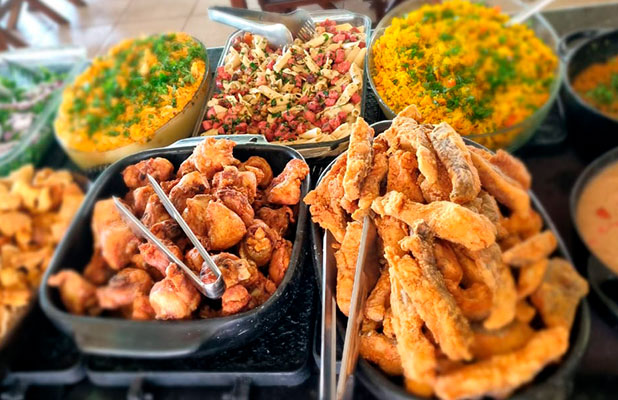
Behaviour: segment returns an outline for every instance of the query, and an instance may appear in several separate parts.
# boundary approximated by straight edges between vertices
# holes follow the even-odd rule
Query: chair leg
[[[27,47],[28,43],[19,35],[11,31],[4,28],[0,28],[0,49],[3,45],[8,47],[9,44],[15,47]]]
[[[84,0],[67,0],[76,6],[80,7],[84,7],[88,5],[88,3]]]
[[[17,0],[12,3],[8,21],[7,24],[7,28],[11,30],[16,30],[17,26],[23,5],[23,1],[21,0]]]
[[[34,10],[39,11],[57,23],[61,25],[66,25],[70,22],[64,17],[53,9],[48,6],[39,0],[26,0],[31,8]]]

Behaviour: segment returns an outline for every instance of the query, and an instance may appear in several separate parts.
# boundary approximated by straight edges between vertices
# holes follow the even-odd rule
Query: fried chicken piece
[[[418,178],[417,161],[413,153],[407,151],[397,150],[388,157],[388,170],[386,191],[389,192],[395,190],[400,191],[412,201],[420,203],[424,202],[423,194],[417,182]],[[374,199],[379,197],[375,195]]]
[[[182,216],[194,233],[199,236],[206,236],[208,233],[208,229],[206,217],[206,211],[209,205],[213,200],[213,196],[209,195],[197,195],[187,200],[185,209]]]
[[[235,213],[241,218],[247,227],[248,227],[252,224],[255,214],[254,210],[246,196],[246,195],[232,188],[224,188],[216,191],[215,198],[218,200]]]
[[[141,221],[146,227],[150,228],[154,225],[160,222],[171,219],[171,217],[166,211],[164,206],[156,194],[152,194],[149,198],[143,214],[141,220]]]
[[[269,207],[262,207],[257,210],[255,217],[258,219],[262,220],[275,232],[280,236],[283,237],[287,234],[289,224],[295,222],[293,210],[288,206],[283,206],[276,209]]]
[[[235,245],[242,240],[247,230],[244,222],[239,216],[220,202],[216,201],[210,201],[206,207],[206,212],[204,218],[207,228],[207,234],[205,240],[205,247],[209,250],[217,251],[227,249]]]
[[[187,199],[192,198],[197,195],[206,193],[209,189],[208,181],[197,171],[185,174],[175,186],[171,190],[168,197],[176,209],[181,213],[185,210]]]
[[[227,288],[221,298],[222,302],[222,306],[221,313],[224,316],[236,314],[245,309],[251,300],[251,296],[248,291],[244,286],[238,284],[231,287]]]
[[[239,171],[235,166],[226,166],[223,170],[215,174],[212,183],[213,192],[217,192],[225,189],[229,189],[240,192],[242,194],[246,197],[249,203],[253,203],[257,192],[257,179],[254,173],[249,171]]]
[[[80,274],[73,270],[62,270],[57,273],[50,276],[48,280],[49,286],[59,288],[60,297],[68,312],[79,315],[83,315],[87,314],[92,315],[98,314],[99,310],[97,302],[96,291],[96,287],[81,276]]]
[[[212,137],[206,137],[201,143],[196,146],[191,157],[192,163],[198,171],[205,175],[207,179],[211,180],[216,173],[224,169],[225,166],[232,166],[236,165],[240,162],[233,157],[233,149],[236,144],[232,141],[224,139],[219,140]],[[191,166],[189,165],[187,169]]]
[[[155,312],[150,302],[148,294],[142,294],[135,297],[130,307],[128,318],[134,320],[151,320],[155,318]]]
[[[450,194],[450,200],[457,203],[462,204],[472,200],[477,197],[481,187],[480,180],[476,169],[472,163],[470,153],[460,135],[446,122],[442,122],[433,129],[428,136],[438,157],[446,168],[452,183],[452,190]]]
[[[257,278],[255,282],[250,284],[246,286],[251,296],[251,299],[248,305],[248,309],[252,309],[261,305],[267,301],[277,289],[276,284],[271,280],[267,278],[258,270],[257,273]]]
[[[300,200],[302,182],[309,173],[309,167],[303,160],[297,159],[291,159],[286,165],[284,169],[278,176],[274,178],[269,186],[266,190],[267,201],[274,204],[287,205],[296,205]]]
[[[502,262],[501,251],[497,244],[494,244],[477,252],[467,251],[467,255],[475,262],[478,272],[482,277],[482,281],[490,288],[492,295],[492,304],[490,314],[483,324],[486,329],[498,329],[510,323],[514,318],[517,299],[517,294],[513,277],[507,265]]]
[[[100,249],[95,249],[94,253],[90,261],[83,271],[83,276],[91,283],[97,286],[106,284],[115,272],[113,269],[109,268],[102,254]]]
[[[530,209],[530,199],[527,193],[517,182],[503,174],[503,173],[478,154],[479,149],[468,145],[473,163],[477,170],[483,188],[499,202],[507,207],[517,213],[528,214]]]
[[[124,267],[131,261],[131,257],[137,253],[137,247],[140,242],[130,229],[124,222],[114,204],[113,199],[99,200],[94,207],[92,219],[92,228],[94,239],[94,248],[100,250],[103,257],[111,269],[118,270]]]
[[[451,291],[457,305],[461,310],[462,314],[470,321],[480,321],[488,317],[491,311],[492,303],[492,293],[489,287],[484,282],[474,282],[469,286],[464,288],[460,287],[453,288]]]
[[[183,232],[179,225],[176,221],[172,219],[168,219],[157,223],[152,226],[150,230],[156,237],[163,241],[168,240],[172,241],[176,241],[183,236]]]
[[[518,213],[514,213],[507,218],[503,219],[502,224],[507,231],[512,234],[516,234],[523,239],[526,239],[539,233],[543,226],[543,221],[540,215],[531,208],[527,214]]]
[[[536,291],[531,295],[530,299],[532,303],[538,310],[545,324],[549,327],[556,327],[560,326],[565,327],[569,332],[573,323],[577,309],[580,300],[587,295],[589,288],[587,281],[581,277],[569,262],[560,258],[552,258],[549,262],[543,281]]]
[[[305,196],[304,201],[309,206],[313,222],[318,224],[324,229],[330,232],[338,243],[342,242],[346,231],[347,219],[344,211],[340,204],[343,197],[343,188],[341,184],[345,170],[347,155],[345,152],[335,162],[332,167],[317,186]]]
[[[440,240],[436,240],[434,246],[434,250],[436,261],[436,265],[440,271],[444,279],[446,286],[452,294],[454,288],[458,288],[463,276],[463,271],[456,256],[448,242]]]
[[[372,332],[361,334],[359,344],[359,352],[361,357],[377,365],[383,371],[387,374],[393,376],[400,376],[403,372],[400,355],[397,351],[396,342],[382,334],[372,331]]]
[[[517,388],[530,381],[548,364],[559,360],[568,348],[568,331],[562,327],[557,327],[536,332],[523,348],[509,353],[493,356],[487,359],[461,368],[453,372],[438,377],[435,388],[438,397],[445,400],[450,400],[476,398],[487,396],[498,398],[506,398]]]
[[[138,218],[142,217],[144,213],[149,199],[151,195],[155,194],[154,189],[150,185],[146,185],[135,189],[130,192],[130,204],[133,212]]]
[[[534,318],[536,314],[536,309],[529,304],[526,299],[522,299],[518,301],[516,308],[516,320],[527,324],[531,322]]]
[[[175,319],[184,319],[189,318],[199,305],[201,297],[197,290],[176,264],[170,263],[165,272],[165,279],[155,283],[150,292],[149,297],[150,302],[155,313],[155,318],[160,320]]]
[[[195,273],[199,275],[202,269],[203,263],[204,261],[199,252],[197,248],[193,247],[185,253],[184,260],[186,265]]]
[[[392,311],[392,327],[397,340],[396,345],[400,357],[404,376],[407,380],[432,385],[435,379],[435,370],[436,366],[435,349],[433,345],[423,334],[423,321],[417,312],[417,310],[396,274],[395,268],[389,261],[390,282],[391,286],[390,299]]]
[[[246,161],[241,163],[238,169],[242,171],[246,170],[250,170],[256,173],[257,183],[258,187],[263,189],[267,188],[270,184],[273,178],[273,173],[271,168],[268,162],[264,158],[257,156],[250,156]]]
[[[164,275],[170,261],[164,253],[156,246],[149,242],[139,244],[139,251],[145,263],[159,271],[163,275]],[[165,240],[161,242],[177,257],[182,260],[182,252],[179,247],[169,240]]]
[[[337,269],[336,298],[337,304],[344,315],[348,316],[354,281],[355,272],[363,226],[361,222],[353,221],[348,224],[341,246],[335,253]]]
[[[370,294],[366,301],[364,313],[365,317],[376,322],[382,322],[384,319],[386,311],[390,304],[390,279],[388,269],[382,271],[382,272]]]
[[[502,258],[504,262],[514,267],[522,267],[534,263],[547,257],[553,253],[557,247],[557,239],[551,230],[547,230],[529,238],[522,242],[515,245],[503,253]]]
[[[222,252],[211,257],[215,263],[221,270],[222,276],[227,288],[240,284],[244,286],[250,287],[258,282],[260,273],[255,264],[230,253]],[[201,267],[200,278],[206,283],[210,283],[210,281],[203,278],[208,277],[211,275],[209,267],[205,265]],[[201,266],[204,260],[198,255],[199,266]]]
[[[454,299],[446,287],[444,280],[436,265],[435,256],[433,252],[434,242],[433,233],[425,222],[420,221],[411,226],[411,235],[402,248],[411,250],[415,260],[408,256],[398,257],[387,248],[386,257],[391,268],[391,274],[395,272],[397,280],[403,289],[410,298],[415,309],[427,326],[445,354],[453,360],[469,360],[471,356],[469,349],[472,338],[472,333],[468,323],[457,306]],[[400,317],[395,308],[394,313]]]
[[[521,349],[530,339],[534,334],[534,330],[526,323],[516,320],[508,325],[497,330],[488,331],[478,327],[474,331],[474,340],[471,349],[475,359],[487,359],[493,356],[507,353]]]
[[[198,170],[194,162],[194,157],[193,153],[184,161],[183,161],[177,171],[176,175],[177,179],[181,178],[185,175],[187,174]]]
[[[380,191],[382,183],[387,174],[389,167],[389,161],[386,153],[388,148],[385,140],[378,136],[374,141],[372,146],[373,150],[373,162],[369,171],[361,186],[358,202],[358,209],[353,212],[352,216],[354,220],[360,221],[369,214],[370,207],[373,200],[380,196]]]
[[[399,242],[409,234],[407,225],[393,217],[387,216],[379,217],[381,216],[377,216],[373,219],[376,226],[379,238],[379,242],[382,248],[380,252],[383,253],[384,248],[391,247],[397,256],[402,256],[406,254],[400,247]]]
[[[128,188],[133,189],[144,186],[149,185],[147,175],[151,175],[157,182],[167,181],[171,178],[174,172],[174,166],[170,161],[164,158],[157,157],[141,161],[136,164],[128,166],[123,170],[122,174],[124,182]]]
[[[259,267],[266,265],[270,260],[276,245],[279,239],[278,235],[263,221],[257,219],[247,228],[247,232],[240,243],[239,249],[239,253],[241,257],[252,261]]]
[[[391,191],[384,196],[375,200],[372,204],[373,211],[381,215],[389,215],[401,220],[409,225],[413,225],[417,220],[424,220],[438,237],[464,246],[470,249],[477,250],[484,248],[495,242],[496,231],[494,225],[485,217],[454,203],[448,202],[436,202],[425,205],[413,202],[405,197],[402,193]]]
[[[362,117],[359,117],[353,125],[350,135],[350,139],[347,154],[348,154],[345,172],[343,180],[344,198],[348,201],[357,201],[360,196],[361,187],[371,168],[373,157],[373,152],[372,141],[374,134],[373,128],[372,130]]]
[[[270,279],[274,282],[276,286],[280,285],[289,266],[293,245],[289,240],[281,239],[276,242],[269,265],[268,273]]]
[[[543,280],[549,262],[546,258],[520,268],[518,279],[517,290],[518,298],[522,299],[533,293],[539,286]]]
[[[131,305],[138,295],[147,295],[150,291],[154,283],[152,279],[148,273],[141,269],[128,267],[123,269],[111,278],[107,285],[96,289],[96,297],[101,308],[106,309],[117,309],[124,306]]]

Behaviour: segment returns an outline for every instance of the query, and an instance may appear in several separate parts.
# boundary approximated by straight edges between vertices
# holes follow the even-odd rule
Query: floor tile
[[[186,19],[185,17],[171,18],[147,21],[120,23],[115,26],[103,44],[99,51],[99,54],[106,52],[109,48],[118,43],[122,39],[138,37],[138,36],[175,31],[181,31],[185,23]]]
[[[165,18],[169,19],[181,17],[188,17],[192,13],[198,0],[131,0],[129,5],[122,15],[119,21],[121,23],[161,19]]]
[[[236,29],[228,26],[217,23],[208,19],[207,15],[190,16],[183,30],[191,34],[204,43],[205,47],[223,46],[230,34],[237,30]]]
[[[88,27],[102,25],[112,25],[116,23],[123,13],[129,4],[131,0],[87,0],[88,5],[84,7],[78,7],[70,3],[66,0],[50,2],[55,10],[70,21],[72,27]]]
[[[72,44],[85,47],[87,49],[89,57],[94,57],[102,46],[113,29],[113,25],[100,25],[86,28],[79,28],[63,27],[53,33],[57,35],[59,43],[66,44]]]
[[[208,7],[215,6],[223,6],[230,7],[231,5],[230,0],[198,0],[198,1],[193,13],[193,16],[202,15],[207,15]]]

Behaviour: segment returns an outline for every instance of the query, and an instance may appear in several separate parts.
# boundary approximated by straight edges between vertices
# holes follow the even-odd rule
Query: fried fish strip
[[[502,171],[505,175],[511,178],[520,184],[525,190],[529,190],[531,186],[531,176],[523,162],[500,148],[489,160],[491,164],[492,164]]]
[[[523,299],[533,293],[539,286],[543,280],[549,261],[549,260],[545,258],[531,264],[521,267],[518,278],[517,291],[519,299]]]
[[[437,378],[435,389],[439,398],[446,400],[477,398],[488,396],[499,398],[505,398],[517,388],[533,379],[547,364],[557,361],[566,351],[568,347],[568,331],[563,327],[557,327],[536,332],[523,348],[509,353],[494,356],[487,359],[461,368],[455,371]]]
[[[417,161],[414,154],[408,151],[397,150],[388,158],[388,170],[386,191],[397,190],[401,192],[411,200],[420,203],[424,203],[424,196],[417,182],[418,176]]]
[[[360,221],[368,214],[373,200],[380,196],[380,190],[382,182],[386,176],[389,169],[389,161],[386,153],[387,149],[387,144],[385,140],[378,137],[373,141],[373,163],[369,172],[362,185],[358,202],[358,209],[352,215],[353,219]]]
[[[450,194],[450,200],[457,203],[462,204],[472,200],[477,197],[481,187],[480,180],[476,169],[472,163],[469,151],[460,135],[446,122],[442,122],[431,131],[428,136],[438,157],[446,168],[452,184],[452,190]]]
[[[570,332],[570,327],[572,326],[580,299],[587,295],[589,289],[587,281],[582,278],[568,261],[560,258],[552,258],[549,262],[543,281],[539,287],[530,297],[531,301],[538,310],[546,325],[550,327],[555,327],[559,326],[566,327]]]
[[[523,347],[534,334],[534,330],[526,323],[516,320],[501,329],[488,331],[481,328],[474,329],[474,340],[471,349],[475,359],[486,359],[499,354],[502,354],[517,350]]]
[[[534,318],[536,314],[536,309],[532,306],[524,299],[517,301],[516,312],[516,320],[526,323],[530,323]]]
[[[374,220],[383,249],[390,246],[396,254],[401,257],[406,254],[400,247],[399,243],[404,237],[408,236],[408,228],[404,223],[393,217],[387,216],[379,217],[381,216],[376,216]]]
[[[509,235],[506,229],[503,225],[504,218],[494,197],[490,195],[485,191],[481,191],[478,198],[481,200],[479,211],[482,215],[484,215],[496,226],[497,234],[497,238],[503,238]]]
[[[368,174],[372,164],[373,154],[372,141],[374,132],[364,120],[365,119],[359,117],[352,127],[352,131],[350,135],[350,141],[347,153],[347,157],[346,168],[343,180],[344,196],[348,201],[353,201],[359,198],[363,182]]]
[[[539,214],[531,208],[528,213],[524,214],[520,213],[514,213],[510,216],[502,221],[502,224],[507,231],[512,234],[516,234],[523,239],[526,239],[539,233],[543,226],[543,220]]]
[[[424,222],[418,222],[412,228],[412,239],[409,243],[416,261],[409,256],[397,257],[387,247],[386,256],[391,270],[391,274],[395,273],[395,277],[411,300],[414,307],[432,334],[444,353],[453,360],[469,360],[471,356],[469,349],[472,338],[470,327],[451,295],[447,289],[443,278],[436,266],[433,250],[433,237],[429,227]],[[393,314],[397,314],[395,308]]]
[[[525,214],[529,214],[530,204],[530,200],[527,193],[517,182],[503,174],[503,173],[491,164],[482,156],[478,154],[479,149],[468,146],[473,163],[477,170],[483,188],[490,194],[496,198],[496,200],[515,212]]]
[[[377,365],[388,375],[397,376],[403,373],[401,358],[397,350],[396,344],[394,340],[388,338],[384,335],[371,330],[370,332],[361,334],[360,339],[359,352],[362,357]]]
[[[391,321],[393,330],[397,339],[397,349],[401,359],[404,377],[410,381],[419,382],[431,385],[435,382],[435,370],[436,366],[435,349],[433,345],[425,336],[422,331],[423,325],[423,321],[417,312],[411,300],[397,278],[393,275],[394,269],[391,264],[390,269],[391,299],[392,317]]]
[[[458,288],[463,276],[463,270],[452,248],[447,242],[440,240],[436,240],[434,247],[434,251],[436,260],[436,264],[443,276],[447,287],[452,294],[454,288]]]
[[[388,270],[384,270],[381,274],[375,286],[367,299],[365,306],[365,317],[376,322],[382,322],[385,316],[386,309],[389,305],[390,291],[390,280]]]
[[[455,300],[457,305],[461,310],[464,316],[471,321],[480,321],[486,318],[490,313],[492,305],[492,292],[486,284],[482,282],[474,282],[468,287],[464,288],[458,287],[454,288],[451,292]]]
[[[313,222],[318,223],[322,228],[331,232],[338,243],[342,242],[344,237],[347,223],[345,213],[340,204],[343,196],[343,190],[341,184],[346,165],[347,158],[345,153],[338,158],[333,166],[320,183],[314,190],[310,191],[304,199],[305,203],[310,206],[310,210]]]
[[[335,254],[337,269],[336,298],[337,304],[344,315],[348,316],[352,294],[357,260],[362,232],[362,222],[354,221],[348,224],[340,249]]]
[[[496,228],[487,218],[461,206],[450,202],[435,202],[425,205],[414,202],[408,199],[400,192],[392,191],[372,202],[372,210],[380,215],[389,215],[401,220],[409,225],[413,225],[417,220],[424,220],[438,237],[461,245],[472,250],[479,250],[485,248],[495,242]]]
[[[534,263],[547,257],[552,253],[553,253],[557,246],[557,241],[555,236],[552,231],[547,230],[529,238],[522,242],[515,245],[503,253],[502,258],[505,263],[515,267],[522,267]]]

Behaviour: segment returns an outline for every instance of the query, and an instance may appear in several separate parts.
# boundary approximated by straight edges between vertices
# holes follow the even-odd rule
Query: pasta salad
[[[284,49],[271,47],[265,38],[248,33],[238,36],[226,57],[224,65],[218,68],[215,81],[217,90],[207,105],[202,135],[233,134],[263,134],[269,142],[299,143],[332,141],[348,136],[353,122],[360,116],[363,79],[363,70],[366,48],[364,27],[355,27],[348,23],[341,24],[328,20],[316,24],[316,35],[306,43],[297,38],[292,45]]]

